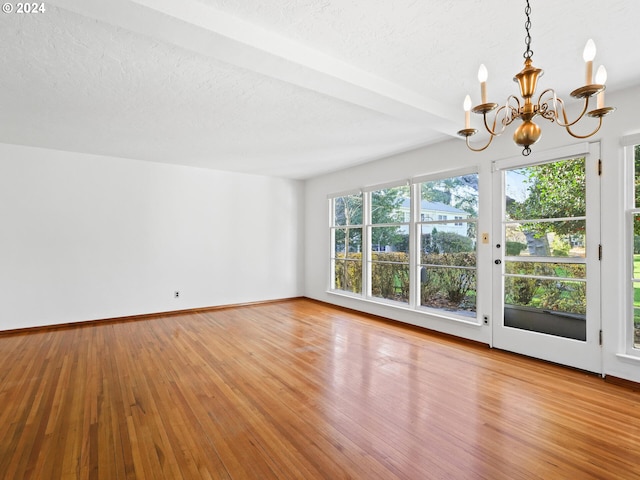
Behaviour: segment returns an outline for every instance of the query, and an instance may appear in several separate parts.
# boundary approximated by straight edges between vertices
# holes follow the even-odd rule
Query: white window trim
[[[334,287],[335,277],[335,237],[333,231],[340,228],[359,228],[363,231],[362,235],[364,236],[364,224],[347,225],[341,226],[334,225],[335,204],[337,198],[354,195],[363,195],[363,216],[364,214],[364,198],[366,195],[360,189],[356,189],[345,192],[328,195],[329,222],[329,275],[327,279],[327,292],[341,292],[343,295],[355,298],[361,298],[364,292],[358,293],[335,289]],[[364,265],[362,265],[363,277],[361,283],[364,289],[363,279],[364,281]],[[360,262],[364,262],[363,257]],[[365,248],[363,243],[362,248]]]
[[[550,150],[535,152],[529,156],[524,157],[522,156],[510,157],[492,162],[492,172],[496,171],[516,168],[523,165],[535,165],[549,162],[561,158],[570,158],[586,156],[590,153],[590,144],[587,142],[580,143]]]
[[[632,147],[636,145],[640,144],[640,133],[634,133],[636,134],[631,134],[623,136],[620,143],[624,147]]]
[[[419,228],[425,222],[419,219],[419,210],[416,206],[416,199],[420,200],[419,184],[426,182],[467,175],[479,175],[479,168],[473,166],[468,168],[436,172],[432,174],[422,175],[406,180],[400,180],[372,185],[327,195],[330,210],[329,219],[330,231],[336,227],[333,223],[333,217],[335,209],[335,199],[344,196],[362,194],[363,223],[353,227],[362,228],[362,293],[357,293],[334,289],[332,279],[334,275],[333,266],[331,267],[327,292],[329,294],[392,308],[404,310],[442,320],[447,320],[479,327],[483,325],[479,311],[475,311],[475,318],[420,305],[420,290],[417,269],[419,262],[418,254],[420,241]],[[410,233],[409,265],[411,286],[408,303],[401,302],[372,296],[370,279],[371,257],[372,248],[370,231],[372,227],[386,226],[391,224],[371,224],[371,193],[378,190],[406,186],[410,186],[410,195],[411,201],[409,222],[403,221],[392,225],[407,225]],[[329,258],[331,262],[334,258],[334,241],[331,235]],[[453,223],[459,219],[426,222],[439,224],[444,222]],[[465,223],[473,222],[477,225],[479,218],[463,219]],[[478,262],[476,268],[476,278],[478,278]],[[476,246],[476,256],[480,252]]]
[[[634,277],[633,266],[634,246],[633,219],[634,215],[640,213],[640,206],[635,207],[635,187],[634,182],[635,176],[634,153],[635,145],[640,144],[640,134],[625,136],[622,142],[624,146],[624,164],[625,224],[626,241],[627,245],[625,258],[626,258],[624,271],[626,292],[626,305],[623,325],[621,325],[622,342],[622,351],[617,356],[640,361],[640,348],[634,348],[634,304]]]

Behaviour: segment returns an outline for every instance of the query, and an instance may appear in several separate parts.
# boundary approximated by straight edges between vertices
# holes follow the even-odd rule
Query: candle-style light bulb
[[[597,70],[595,80],[597,85],[605,85],[607,78],[607,73],[605,68],[602,64]],[[604,89],[602,92],[598,93],[597,98],[597,108],[604,108]]]
[[[469,95],[466,95],[463,105],[463,106],[465,113],[465,129],[469,129],[470,127],[470,116],[471,104],[471,100]]]
[[[592,84],[593,68],[593,61],[595,57],[596,53],[596,48],[595,44],[592,39],[589,39],[586,44],[583,53],[583,58],[586,63],[586,73],[585,77],[586,85]]]
[[[604,65],[600,65],[597,71],[595,79],[596,83],[596,84],[603,85],[606,83],[607,77],[607,73],[605,68]]]
[[[488,71],[485,65],[481,64],[478,71],[478,79],[481,84],[481,103],[483,104],[487,103],[487,93],[486,84],[488,77]]]

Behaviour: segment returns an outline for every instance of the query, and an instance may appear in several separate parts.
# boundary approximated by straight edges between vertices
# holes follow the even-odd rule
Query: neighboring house
[[[441,232],[450,232],[465,236],[467,235],[467,223],[462,220],[469,218],[469,213],[465,211],[443,203],[423,200],[421,203],[420,216],[420,221],[441,221],[441,224],[433,224],[434,228]],[[410,203],[409,199],[404,199],[398,210],[402,213],[405,222],[409,222],[410,218]],[[454,220],[460,220],[458,223]]]

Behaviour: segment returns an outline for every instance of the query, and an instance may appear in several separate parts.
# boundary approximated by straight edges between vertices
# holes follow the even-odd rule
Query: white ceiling
[[[523,66],[525,0],[112,0],[53,0],[45,2],[45,14],[2,14],[0,33],[0,142],[251,173],[303,179],[450,138],[463,126],[462,100],[468,92],[478,104],[477,66],[484,62],[489,70],[489,99],[500,103],[517,90],[511,79]],[[599,50],[594,64],[606,63],[609,92],[640,84],[639,5],[638,0],[531,0],[534,65],[546,69],[539,88],[555,88],[562,97],[585,82],[582,50],[587,39],[593,37]]]

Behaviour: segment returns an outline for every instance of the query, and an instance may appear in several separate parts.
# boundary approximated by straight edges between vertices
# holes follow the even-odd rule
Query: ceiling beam
[[[50,0],[48,4],[143,35],[162,43],[171,44],[205,56],[307,89],[396,118],[425,124],[425,130],[432,129],[445,135],[454,135],[458,128],[458,119],[451,118],[448,107],[435,100],[358,68],[294,40],[255,25],[194,0],[109,0]]]

